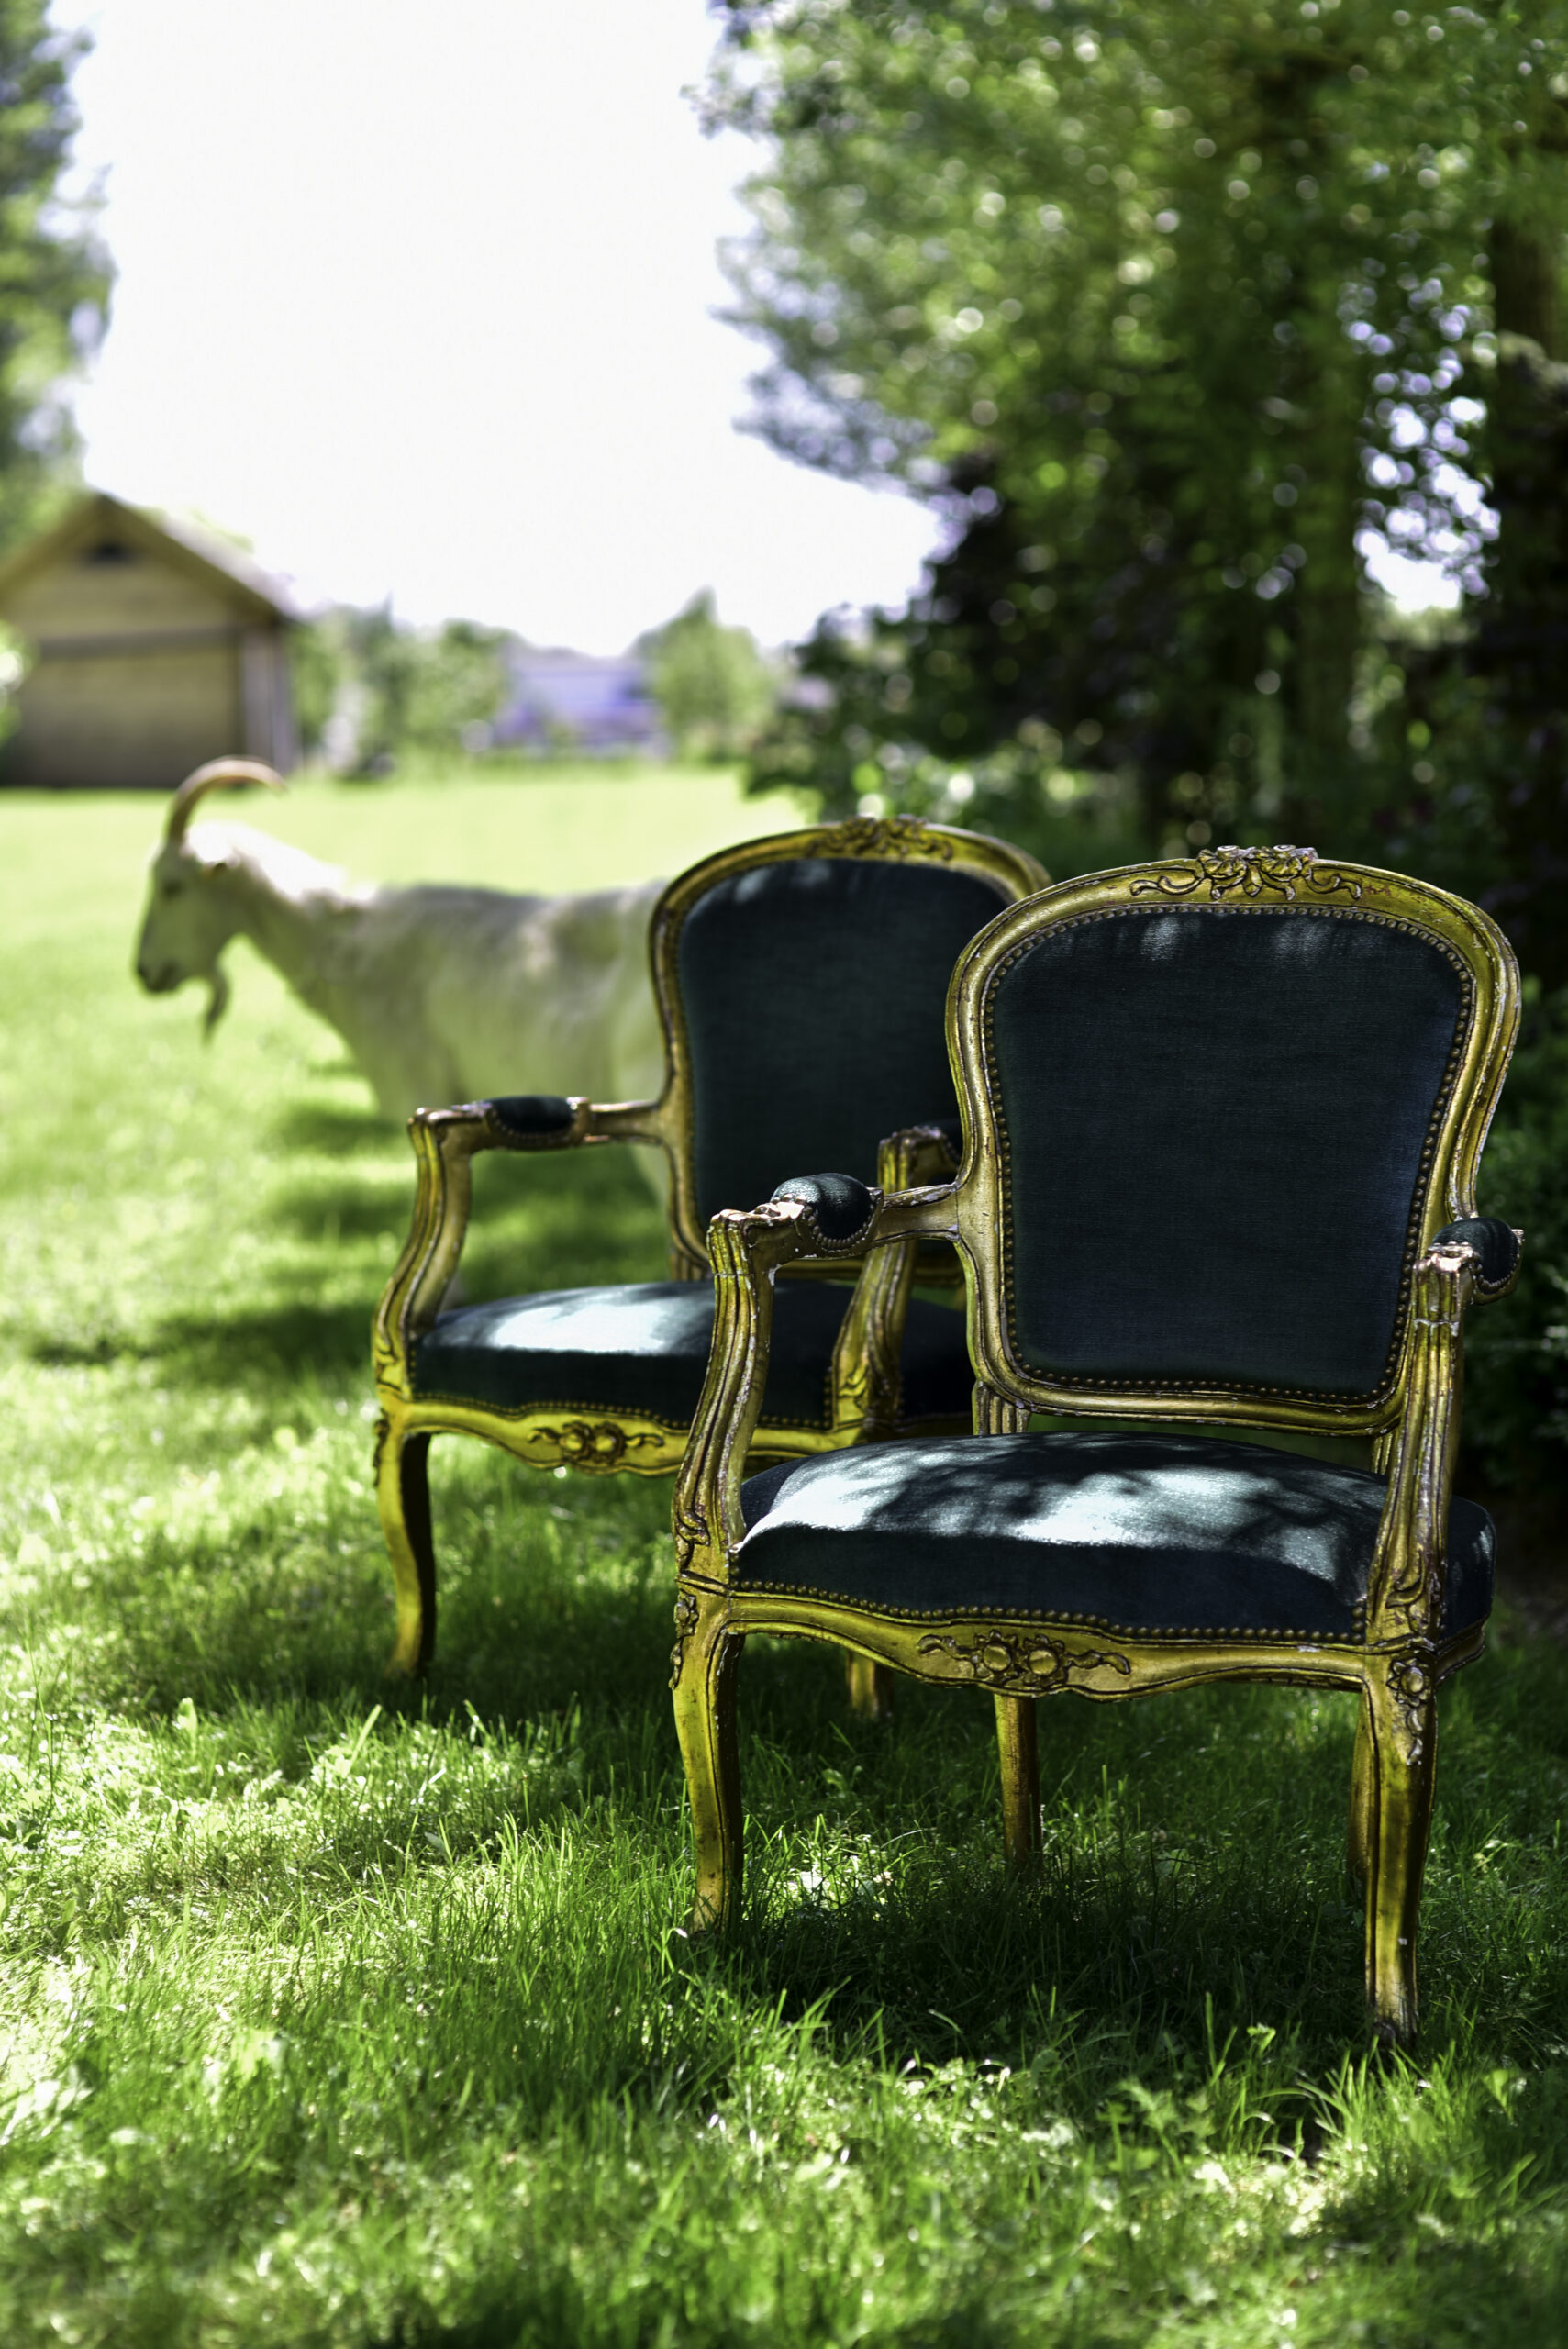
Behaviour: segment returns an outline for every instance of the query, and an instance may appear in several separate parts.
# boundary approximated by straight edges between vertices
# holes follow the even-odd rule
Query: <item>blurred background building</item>
[[[74,505],[54,528],[25,543],[0,566],[0,618],[22,641],[28,657],[16,704],[16,725],[0,751],[0,776],[17,785],[171,787],[203,761],[239,751],[286,771],[295,763],[295,745],[287,638],[295,616],[282,590],[235,548],[165,520],[155,520],[106,495],[94,493]]]
[[[661,713],[653,693],[648,662],[635,651],[619,657],[601,657],[563,649],[537,649],[516,645],[506,660],[509,687],[491,729],[496,745],[550,749],[568,744],[587,751],[654,751],[664,746]]]

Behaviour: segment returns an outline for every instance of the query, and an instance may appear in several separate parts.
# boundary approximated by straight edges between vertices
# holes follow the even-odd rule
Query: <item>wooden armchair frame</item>
[[[1478,1249],[1443,1228],[1475,1218],[1475,1170],[1518,1023],[1518,972],[1506,940],[1487,916],[1444,893],[1389,873],[1319,863],[1311,850],[1225,851],[1069,882],[1004,915],[967,950],[949,994],[949,1035],[964,1124],[965,1150],[957,1179],[868,1196],[865,1225],[840,1247],[874,1252],[941,1238],[955,1245],[966,1274],[975,1435],[1023,1433],[1035,1413],[1370,1437],[1387,1487],[1369,1579],[1363,1636],[1347,1640],[1107,1632],[1073,1622],[968,1609],[944,1618],[738,1586],[733,1561],[746,1532],[740,1496],[767,1361],[773,1278],[828,1253],[808,1205],[783,1200],[715,1217],[708,1240],[720,1297],[708,1379],[677,1486],[673,1521],[678,1575],[672,1684],[693,1809],[698,1925],[727,1922],[740,1897],[743,1844],[736,1742],[736,1671],[745,1636],[752,1631],[832,1642],[901,1673],[994,1696],[1000,1748],[1006,1855],[1015,1866],[1031,1863],[1040,1837],[1034,1700],[1068,1692],[1103,1701],[1218,1680],[1260,1680],[1352,1690],[1362,1700],[1351,1780],[1349,1857],[1366,1891],[1365,1963],[1368,2006],[1382,2035],[1403,2041],[1416,2029],[1416,1921],[1433,1796],[1438,1686],[1482,1651],[1482,1626],[1444,1640],[1439,1615],[1460,1404],[1462,1314],[1473,1299],[1504,1294],[1517,1275],[1518,1257],[1488,1282]],[[1148,900],[1304,906],[1412,928],[1444,949],[1466,976],[1468,1014],[1431,1133],[1389,1366],[1376,1391],[1352,1398],[1307,1400],[1195,1379],[1088,1384],[1039,1377],[1018,1358],[1008,1311],[1006,1136],[998,1114],[986,1014],[992,983],[1022,942],[1051,922],[1078,919]]]
[[[391,1670],[417,1671],[429,1660],[434,1642],[436,1574],[428,1471],[428,1443],[439,1432],[475,1435],[534,1467],[645,1475],[672,1474],[684,1455],[689,1425],[669,1418],[558,1404],[516,1409],[417,1394],[412,1368],[417,1343],[432,1329],[459,1264],[471,1210],[473,1158],[485,1151],[558,1152],[623,1142],[662,1149],[670,1174],[670,1277],[697,1282],[710,1277],[694,1157],[695,1077],[678,964],[683,928],[692,909],[719,884],[772,863],[828,859],[936,866],[986,881],[1004,905],[1048,885],[1045,872],[1021,849],[953,829],[897,818],[812,828],[743,843],[695,865],[671,884],[653,913],[650,942],[653,981],[666,1038],[667,1080],[658,1100],[613,1104],[532,1097],[417,1110],[408,1123],[418,1178],[410,1233],[373,1318],[373,1354],[379,1413],[373,1460],[378,1505],[394,1575],[397,1629]],[[900,1343],[917,1264],[915,1249],[879,1257],[866,1268],[834,1346],[828,1417],[821,1426],[768,1425],[753,1450],[759,1463],[892,1436],[901,1432]],[[910,1128],[885,1140],[879,1153],[878,1182],[894,1189],[937,1175],[955,1163],[952,1140],[935,1127]],[[920,1281],[952,1286],[962,1277],[948,1249],[921,1253]],[[796,1267],[805,1278],[855,1279],[862,1264],[837,1251],[832,1261]],[[854,1700],[875,1709],[875,1681],[860,1665],[851,1673]]]

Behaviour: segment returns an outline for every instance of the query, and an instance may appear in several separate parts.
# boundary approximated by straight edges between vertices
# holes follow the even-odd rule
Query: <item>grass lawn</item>
[[[0,832],[0,2340],[99,2344],[1418,2344],[1568,2341],[1568,1657],[1500,1621],[1489,1654],[1449,1691],[1421,1961],[1426,2029],[1415,2061],[1370,2063],[1360,2004],[1360,1915],[1342,1877],[1351,1700],[1251,1689],[1041,1711],[1047,1861],[1037,1887],[1003,1881],[990,1707],[906,1683],[890,1729],[850,1721],[830,1653],[754,1643],[741,1679],[751,1900],[744,1928],[717,1950],[682,1936],[689,1866],[666,1679],[672,1589],[664,1484],[534,1475],[473,1444],[435,1447],[442,1653],[423,1689],[386,1684],[391,1592],[369,1486],[368,1319],[411,1201],[408,1154],[323,1030],[241,947],[228,1020],[204,1049],[197,994],[144,1000],[128,973],[153,800],[3,796]],[[738,800],[725,775],[554,775],[313,787],[238,811],[361,872],[558,887],[635,878],[793,816]],[[661,1267],[653,1209],[630,1168],[607,1151],[574,1163],[483,1163],[473,1296]]]

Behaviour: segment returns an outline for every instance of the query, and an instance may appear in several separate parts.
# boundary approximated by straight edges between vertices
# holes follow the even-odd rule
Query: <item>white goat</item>
[[[162,994],[197,978],[211,989],[205,1026],[210,1034],[229,999],[219,955],[234,935],[246,935],[306,1005],[337,1030],[373,1087],[383,1114],[401,1120],[415,1108],[528,1092],[558,1092],[609,1100],[655,1097],[662,1083],[663,1048],[648,969],[648,922],[662,883],[552,898],[455,885],[390,887],[361,882],[248,827],[206,824],[188,829],[195,804],[211,789],[253,782],[282,789],[279,776],[256,762],[220,759],[195,772],[174,796],[164,839],[151,859],[150,896],[136,952],[136,974],[149,992]]]

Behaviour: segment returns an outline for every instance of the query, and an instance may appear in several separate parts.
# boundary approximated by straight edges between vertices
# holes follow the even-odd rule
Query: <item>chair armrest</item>
[[[770,1200],[750,1211],[721,1209],[708,1226],[708,1250],[715,1283],[715,1326],[707,1373],[676,1486],[673,1521],[681,1572],[720,1583],[728,1580],[729,1553],[744,1534],[739,1493],[744,1464],[760,1417],[768,1365],[774,1277],[789,1264],[843,1258],[923,1235],[952,1237],[952,1223],[944,1211],[955,1186],[948,1184],[905,1191],[890,1197],[848,1175],[795,1177],[780,1186]]]
[[[950,1246],[910,1241],[868,1250],[835,1345],[831,1368],[829,1419],[837,1438],[844,1442],[884,1440],[896,1433],[903,1417],[902,1356],[910,1301],[917,1279],[951,1288],[962,1285],[962,1270]],[[955,1120],[905,1129],[884,1140],[878,1152],[878,1187],[886,1197],[925,1184],[943,1182],[955,1174],[962,1156],[962,1130]],[[773,1197],[789,1196],[796,1186],[786,1186]]]
[[[417,1167],[417,1192],[409,1235],[373,1318],[373,1357],[378,1382],[405,1382],[412,1342],[432,1326],[457,1267],[469,1219],[472,1197],[471,1160],[489,1149],[528,1152],[559,1150],[613,1141],[662,1140],[658,1103],[595,1104],[584,1097],[541,1096],[509,1097],[415,1112],[407,1123]]]
[[[1463,1313],[1473,1297],[1500,1293],[1518,1271],[1517,1234],[1491,1219],[1466,1219],[1441,1230],[1414,1267],[1403,1417],[1396,1427],[1368,1607],[1368,1642],[1431,1643],[1441,1612],[1450,1506],[1458,1443]],[[1483,1256],[1467,1233],[1485,1222],[1516,1242],[1505,1282],[1483,1287]],[[1427,1667],[1412,1663],[1408,1674]]]
[[[956,1118],[906,1128],[882,1141],[878,1159],[878,1183],[885,1194],[949,1179],[957,1173],[962,1155],[962,1124]]]
[[[1495,1217],[1471,1217],[1451,1222],[1433,1236],[1432,1249],[1471,1248],[1479,1261],[1473,1293],[1476,1298],[1485,1302],[1507,1293],[1517,1282],[1522,1253],[1523,1231]]]

